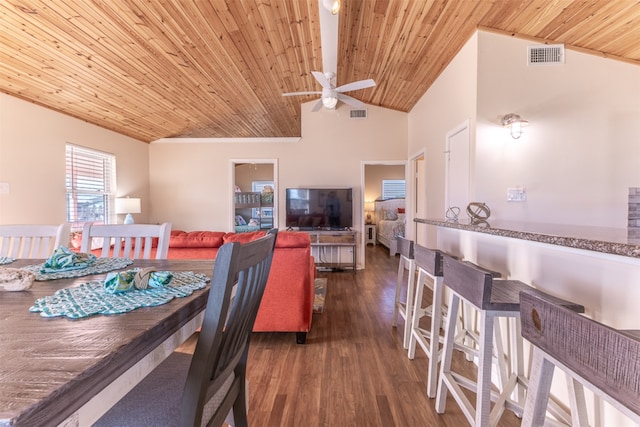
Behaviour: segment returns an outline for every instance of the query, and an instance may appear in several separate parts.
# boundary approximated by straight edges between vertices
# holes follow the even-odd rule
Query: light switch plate
[[[507,191],[507,201],[517,202],[521,202],[526,200],[526,193],[524,187],[516,187],[514,188],[508,188]]]
[[[10,191],[10,187],[8,182],[0,182],[0,194],[9,194]]]

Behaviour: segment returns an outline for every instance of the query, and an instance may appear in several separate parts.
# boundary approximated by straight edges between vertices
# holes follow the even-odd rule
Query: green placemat
[[[106,292],[103,281],[93,281],[82,284],[76,287],[67,288],[56,291],[53,295],[37,299],[29,311],[39,313],[43,317],[59,317],[63,316],[74,319],[83,318],[99,314],[107,315],[125,313],[143,307],[149,307],[161,305],[167,303],[173,299],[189,296],[196,290],[205,288],[210,279],[205,275],[192,272],[174,272],[172,282],[165,287],[141,290],[137,289],[117,294]]]

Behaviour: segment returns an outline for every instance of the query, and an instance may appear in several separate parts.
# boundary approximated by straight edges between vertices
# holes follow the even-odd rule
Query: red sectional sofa
[[[297,342],[303,344],[306,339],[306,334],[311,327],[314,295],[315,265],[311,255],[309,234],[303,232],[279,231],[277,238],[270,274],[254,326],[255,332],[296,332]],[[230,233],[211,231],[188,231],[172,230],[168,252],[168,259],[214,259],[220,246],[229,241],[247,242],[264,235],[264,231],[244,233]]]

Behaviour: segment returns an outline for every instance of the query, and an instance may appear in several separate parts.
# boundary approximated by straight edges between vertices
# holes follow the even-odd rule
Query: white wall
[[[440,218],[444,211],[445,133],[467,119],[471,120],[472,135],[471,198],[488,204],[492,212],[492,218],[550,223],[603,226],[626,228],[628,187],[640,186],[640,67],[566,49],[565,65],[526,67],[526,48],[533,42],[481,31],[473,36],[409,114],[408,158],[424,149],[426,153],[427,216]],[[501,117],[511,111],[530,121],[522,137],[515,141],[500,123]],[[526,201],[519,203],[506,201],[507,188],[521,186],[526,188]]]
[[[417,153],[425,151],[426,191],[426,213],[429,218],[441,218],[444,214],[445,162],[446,134],[467,120],[470,120],[471,136],[471,146],[473,147],[475,119],[476,114],[477,52],[478,37],[476,33],[465,45],[408,115],[408,158],[412,158]],[[424,227],[418,230],[419,235],[426,232]],[[433,239],[426,242],[433,244]]]
[[[150,148],[150,165],[151,197],[153,205],[153,219],[157,221],[170,217],[174,222],[174,227],[186,230],[228,230],[230,226],[229,215],[231,201],[230,192],[230,159],[278,159],[279,207],[279,224],[285,224],[285,189],[290,187],[321,186],[354,187],[354,221],[356,225],[362,222],[361,190],[360,185],[361,160],[404,160],[407,148],[407,114],[376,107],[368,107],[368,120],[349,119],[349,108],[342,105],[335,111],[310,112],[314,102],[302,105],[302,138],[299,142],[249,143],[151,143]]]
[[[489,204],[494,218],[550,223],[606,226],[626,228],[628,188],[640,185],[640,67],[566,49],[565,65],[526,67],[527,46],[535,43],[491,33],[480,32],[478,47],[478,96],[475,187],[477,200]],[[515,141],[499,123],[501,115],[516,112],[529,121],[521,138]],[[506,187],[525,186],[527,199],[525,203],[506,202]]]
[[[65,189],[65,143],[71,143],[107,152],[116,155],[116,167],[118,195],[128,195],[142,198],[142,213],[135,215],[136,221],[145,222],[149,214],[148,144],[144,143],[36,105],[4,94],[0,94],[0,182],[9,183],[10,190],[8,194],[0,194],[0,223],[60,223],[66,221]]]
[[[530,42],[491,33],[479,32],[471,39],[409,114],[409,158],[424,146],[427,154],[427,216],[442,218],[444,195],[444,137],[447,131],[468,117],[476,133],[472,138],[472,197],[489,205],[494,219],[626,228],[628,188],[640,185],[640,67],[570,50],[566,50],[566,64],[560,66],[526,67],[526,49]],[[640,279],[639,263],[634,259],[519,240],[426,226],[427,244],[503,273],[505,278],[516,279],[535,287],[584,305],[588,315],[615,328],[638,329],[638,315],[631,301],[638,301],[637,283]],[[589,395],[587,401],[592,423],[601,426],[629,425],[619,413]],[[511,112],[520,114],[530,122],[520,140],[514,140],[500,124],[501,116]],[[524,185],[527,199],[524,203],[506,202],[506,188]],[[560,380],[552,391],[561,396],[565,390]]]

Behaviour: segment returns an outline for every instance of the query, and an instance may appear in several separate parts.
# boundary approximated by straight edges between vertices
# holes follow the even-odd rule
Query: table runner
[[[34,304],[29,310],[33,312],[38,312],[43,317],[56,317],[65,316],[72,319],[77,319],[100,314],[107,315],[125,313],[143,307],[150,307],[164,304],[175,298],[185,297],[191,295],[193,291],[205,288],[209,280],[206,275],[192,272],[173,272],[173,278],[170,284],[165,287],[141,290],[136,289],[124,293],[116,294],[109,293],[105,290],[103,281],[93,281],[82,284],[76,287],[67,288],[56,291],[53,295],[37,299]]]
[[[88,275],[99,274],[124,268],[132,264],[134,260],[126,258],[97,258],[93,264],[85,268],[72,270],[68,270],[57,272],[42,273],[41,270],[44,264],[38,264],[26,266],[21,268],[35,274],[35,281],[44,281],[65,278],[74,278]]]
[[[10,264],[11,263],[15,261],[15,258],[3,256],[4,257],[0,257],[0,265]]]

